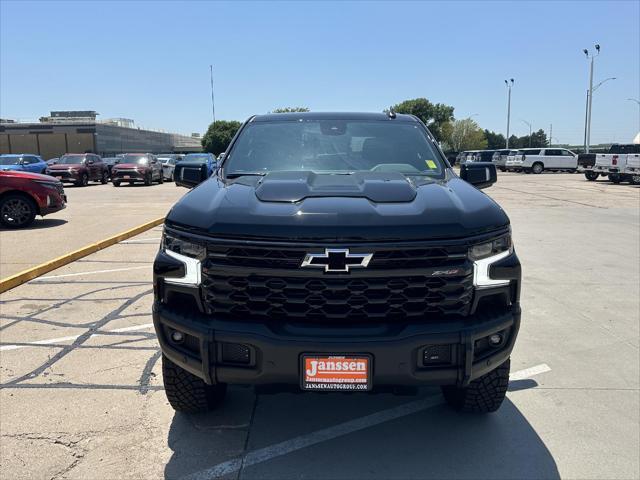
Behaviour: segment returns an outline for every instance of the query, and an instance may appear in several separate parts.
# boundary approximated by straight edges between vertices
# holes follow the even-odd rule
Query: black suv
[[[440,384],[447,402],[460,411],[494,412],[502,403],[508,386],[511,352],[520,326],[520,264],[512,245],[509,218],[493,200],[478,190],[496,182],[495,165],[481,162],[462,165],[460,178],[454,172],[425,125],[414,116],[391,114],[299,113],[254,116],[244,123],[227,149],[220,170],[181,199],[167,215],[161,247],[154,264],[154,324],[163,354],[164,387],[170,404],[178,411],[202,411],[212,408],[223,398],[227,384],[249,384],[301,390],[356,392]]]

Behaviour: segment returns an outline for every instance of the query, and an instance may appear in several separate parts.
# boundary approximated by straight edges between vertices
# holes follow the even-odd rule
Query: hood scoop
[[[351,174],[318,174],[311,172],[272,172],[261,178],[255,192],[258,199],[265,202],[298,202],[306,198],[317,197],[343,197],[366,198],[373,202],[384,203],[412,202],[416,195],[416,187],[403,175],[396,172],[358,172]]]

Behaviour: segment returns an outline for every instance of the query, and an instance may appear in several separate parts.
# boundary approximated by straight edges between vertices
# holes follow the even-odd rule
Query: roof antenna
[[[394,119],[396,118],[396,112],[394,111],[392,105],[387,112],[389,118]]]

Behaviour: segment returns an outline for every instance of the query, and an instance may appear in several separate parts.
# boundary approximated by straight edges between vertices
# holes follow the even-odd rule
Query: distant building
[[[92,152],[104,156],[112,156],[119,153],[134,152],[167,153],[185,153],[202,151],[200,139],[189,136],[134,128],[134,120],[122,118],[112,119],[102,122],[96,120],[97,112],[93,111],[53,111],[49,117],[42,117],[39,122],[26,123],[6,122],[3,119],[0,123],[0,153],[32,153],[41,155],[45,159],[57,157],[65,153],[79,153]]]

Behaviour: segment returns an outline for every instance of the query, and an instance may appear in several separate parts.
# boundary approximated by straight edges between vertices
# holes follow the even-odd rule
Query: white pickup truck
[[[627,181],[635,185],[640,185],[640,144],[615,144],[611,146],[609,153],[605,154],[596,154],[593,169],[594,174],[604,175],[608,175],[610,181],[614,183],[618,183]]]

